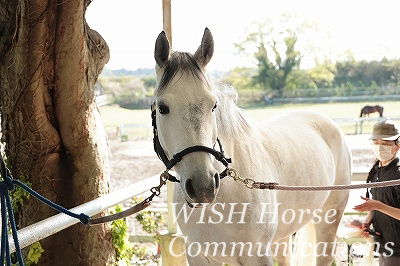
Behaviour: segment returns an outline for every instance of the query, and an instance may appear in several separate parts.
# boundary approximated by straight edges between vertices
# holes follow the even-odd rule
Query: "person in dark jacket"
[[[372,223],[375,237],[376,249],[380,253],[379,262],[379,266],[385,266],[400,265],[400,186],[392,186],[390,187],[372,188],[371,192],[373,199],[370,199],[367,191],[367,198],[361,197],[365,202],[353,208],[357,211],[368,211],[368,215],[363,225],[363,236],[368,237],[371,231],[370,226]],[[382,120],[374,125],[372,137],[371,138],[373,151],[378,160],[371,169],[366,182],[376,182],[400,179],[400,164],[398,154],[400,147],[400,126],[392,120]]]

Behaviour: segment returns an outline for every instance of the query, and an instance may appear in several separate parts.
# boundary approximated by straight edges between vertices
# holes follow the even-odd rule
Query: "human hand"
[[[382,203],[379,201],[367,198],[365,198],[361,196],[361,199],[365,200],[365,202],[361,204],[354,207],[353,209],[360,212],[365,211],[378,210],[380,206]],[[364,238],[369,238],[371,234],[374,235],[379,236],[382,234],[378,232],[373,231],[375,230],[370,229],[370,226],[372,222],[371,218],[367,218],[361,225],[361,229],[362,231],[361,236],[366,237]],[[370,215],[367,216],[370,217]]]
[[[354,206],[353,209],[359,212],[370,211],[375,210],[379,210],[382,204],[381,202],[376,200],[365,198],[361,196],[360,195],[361,199],[365,200],[365,202],[361,204]]]
[[[371,222],[370,221],[366,221],[364,222],[363,222],[360,229],[362,230],[361,234],[360,234],[362,237],[369,238],[371,234],[372,235],[378,235],[376,236],[382,235],[378,232],[373,231],[375,230],[370,229]]]

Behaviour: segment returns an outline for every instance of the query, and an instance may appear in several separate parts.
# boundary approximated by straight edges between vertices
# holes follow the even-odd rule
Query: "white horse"
[[[228,89],[216,89],[206,74],[205,67],[213,56],[214,42],[211,32],[206,28],[199,48],[194,54],[171,51],[165,32],[160,33],[155,44],[155,54],[157,81],[156,100],[154,104],[157,136],[167,160],[188,147],[201,145],[218,150],[217,137],[223,145],[226,157],[233,159],[230,167],[236,169],[242,177],[265,182],[277,182],[283,185],[320,185],[349,184],[351,176],[351,155],[342,132],[330,119],[313,112],[292,112],[264,122],[253,121],[246,117],[235,104],[236,92]],[[348,198],[348,191],[289,192],[283,191],[250,189],[229,177],[220,180],[219,175],[226,167],[208,153],[202,150],[184,155],[174,168],[181,182],[175,184],[174,197],[179,225],[186,239],[186,255],[190,265],[219,265],[226,263],[233,265],[273,265],[273,256],[280,265],[290,265],[290,244],[291,235],[307,224],[315,228],[316,246],[312,247],[311,242],[298,250],[316,256],[316,265],[332,265],[335,235]]]

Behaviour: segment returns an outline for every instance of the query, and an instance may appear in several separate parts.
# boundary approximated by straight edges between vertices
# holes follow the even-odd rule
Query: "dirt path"
[[[153,150],[152,142],[147,140],[122,142],[117,139],[109,140],[110,154],[111,190],[117,190],[131,184],[155,175],[163,171],[165,167],[161,161],[158,158]]]

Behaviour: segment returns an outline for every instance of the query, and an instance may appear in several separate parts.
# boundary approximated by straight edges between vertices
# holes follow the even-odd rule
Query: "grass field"
[[[108,132],[112,131],[116,132],[118,127],[122,125],[151,125],[151,116],[150,109],[144,109],[136,110],[126,109],[122,108],[117,105],[109,105],[100,107],[98,107],[105,127]],[[124,129],[124,134],[127,135],[130,140],[150,138],[149,133],[147,128],[143,127],[141,128],[128,128]]]
[[[389,101],[380,103],[372,102],[342,103],[301,104],[293,104],[275,105],[253,108],[244,109],[244,111],[248,116],[260,121],[267,118],[278,115],[285,112],[297,110],[308,110],[317,112],[325,115],[333,119],[338,118],[355,118],[359,116],[361,108],[367,105],[374,105],[379,104],[384,107],[383,115],[386,117],[400,117],[400,101]],[[140,125],[151,124],[150,109],[136,110],[123,109],[116,105],[112,105],[108,106],[103,106],[99,108],[104,124],[107,129],[116,129],[119,125],[123,124]],[[355,122],[345,122],[338,124],[345,134],[355,134]],[[139,129],[130,129],[129,137],[138,138],[142,138],[147,136],[147,130],[143,128]],[[376,121],[367,121],[363,123],[363,133],[372,133],[372,128]],[[379,113],[375,113],[370,115],[373,117],[378,117]]]

